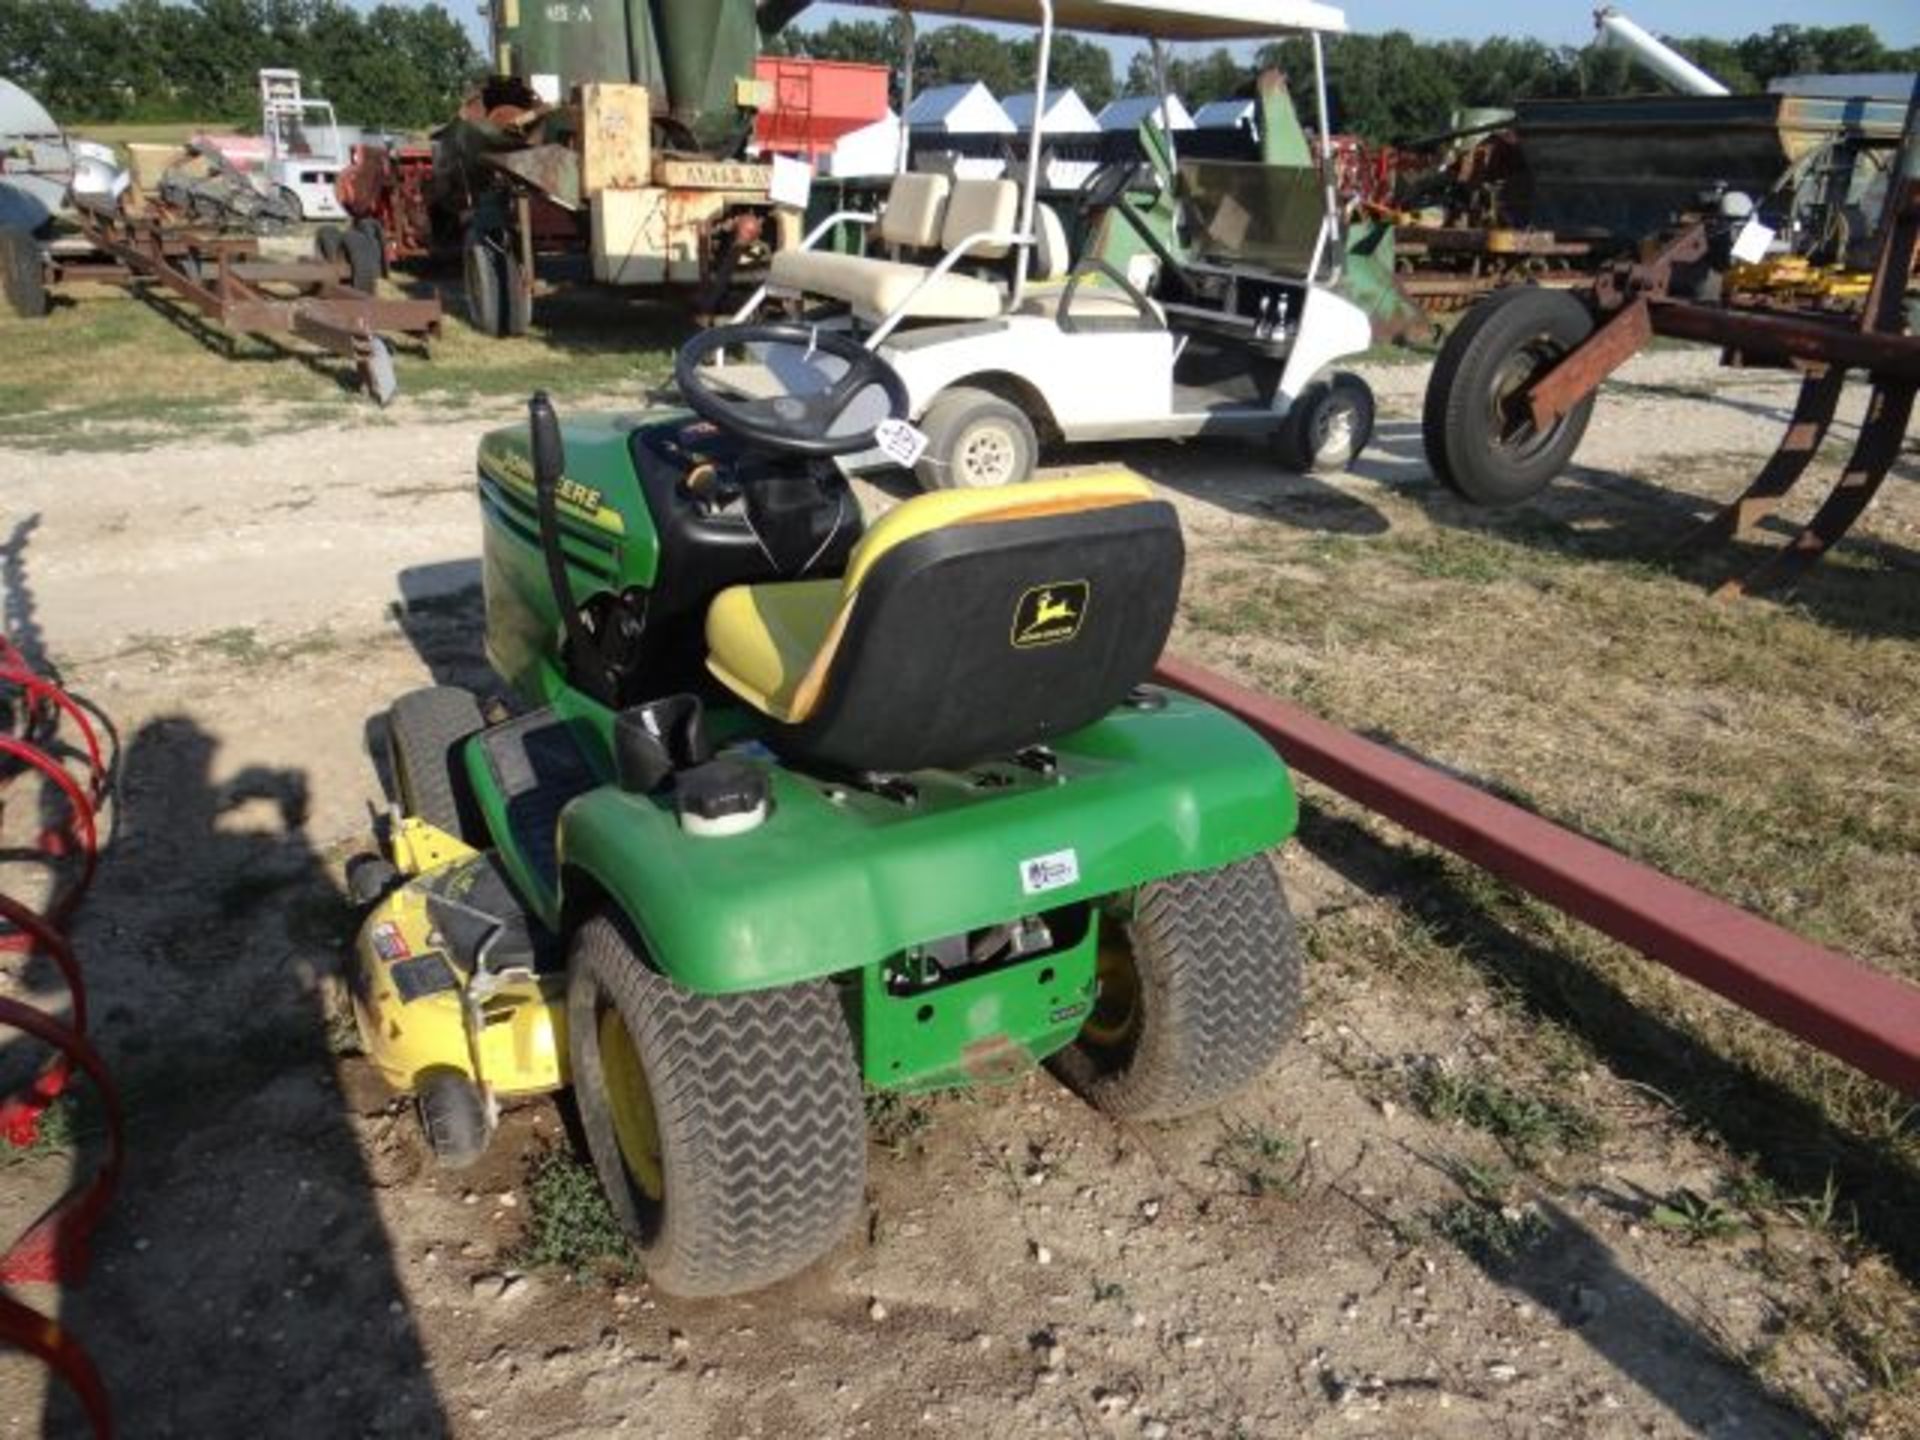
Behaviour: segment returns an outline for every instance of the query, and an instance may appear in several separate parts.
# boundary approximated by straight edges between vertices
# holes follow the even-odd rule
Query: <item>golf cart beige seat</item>
[[[806,250],[783,250],[774,255],[769,275],[770,287],[841,301],[863,322],[878,324],[911,299],[908,319],[967,320],[998,317],[1005,309],[1006,293],[1000,283],[950,269],[935,277],[932,265]],[[910,173],[896,176],[875,229],[880,241],[894,250],[945,254],[980,235],[1008,235],[1016,229],[1019,191],[1011,180],[951,180],[941,175]],[[1007,255],[1007,246],[975,242],[962,259],[997,263]]]

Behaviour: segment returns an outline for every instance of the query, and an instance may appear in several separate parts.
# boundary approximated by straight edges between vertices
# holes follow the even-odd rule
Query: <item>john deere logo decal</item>
[[[1090,598],[1090,583],[1084,580],[1070,580],[1035,587],[1024,592],[1017,605],[1013,622],[1011,641],[1016,648],[1030,648],[1073,640],[1081,627]]]

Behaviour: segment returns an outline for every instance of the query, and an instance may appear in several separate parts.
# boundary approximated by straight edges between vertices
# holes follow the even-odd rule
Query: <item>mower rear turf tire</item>
[[[396,701],[388,713],[387,743],[390,773],[401,809],[470,844],[481,844],[480,827],[457,753],[459,745],[486,727],[477,700],[470,692],[454,687],[431,687],[410,692]]]
[[[430,1074],[415,1092],[422,1126],[437,1164],[444,1169],[463,1169],[477,1162],[486,1150],[491,1133],[485,1100],[478,1086],[464,1073],[448,1070]]]
[[[0,290],[14,313],[24,318],[41,318],[47,314],[48,298],[39,244],[29,230],[15,226],[0,227]]]
[[[969,386],[955,386],[938,395],[920,423],[929,443],[914,468],[923,490],[987,488],[1024,481],[1030,476],[1038,459],[1039,445],[1033,422],[1019,406],[991,391]]]
[[[1593,317],[1582,303],[1566,292],[1524,286],[1498,292],[1472,308],[1444,344],[1430,376],[1423,405],[1423,443],[1433,475],[1463,499],[1484,506],[1512,506],[1534,497],[1570,463],[1590,420],[1595,397],[1590,394],[1540,435],[1529,420],[1515,418],[1514,399],[1534,379],[1587,339],[1593,329]]]
[[[1102,917],[1102,979],[1093,1014],[1081,1036],[1049,1062],[1058,1077],[1097,1108],[1121,1119],[1154,1120],[1177,1117],[1215,1106],[1256,1079],[1273,1063],[1296,1026],[1303,998],[1303,959],[1297,931],[1273,868],[1265,856],[1254,856],[1227,866],[1152,882],[1133,893],[1130,903]]]
[[[383,255],[379,240],[365,229],[353,229],[343,235],[342,246],[349,272],[348,284],[351,288],[369,295],[375,294],[382,271]]]
[[[1282,467],[1294,474],[1335,473],[1347,470],[1361,455],[1373,436],[1376,410],[1373,392],[1363,379],[1349,372],[1336,372],[1328,378],[1312,382],[1298,396],[1274,438],[1275,453]]]
[[[847,1021],[833,985],[817,982],[743,994],[697,996],[650,969],[642,945],[622,918],[602,912],[578,929],[570,950],[567,1001],[572,1084],[588,1147],[615,1214],[632,1237],[653,1283],[676,1296],[711,1296],[747,1292],[787,1278],[823,1256],[854,1228],[865,1206],[866,1133],[860,1071]],[[639,1169],[629,1163],[627,1148],[645,1151]]]

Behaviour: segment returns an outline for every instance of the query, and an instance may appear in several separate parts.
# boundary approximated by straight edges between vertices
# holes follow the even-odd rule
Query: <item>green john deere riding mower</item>
[[[864,1203],[864,1088],[915,1092],[1006,1079],[1042,1062],[1096,1106],[1120,1118],[1169,1118],[1215,1104],[1261,1074],[1287,1039],[1301,1001],[1301,956],[1267,851],[1290,835],[1297,813],[1287,771],[1265,743],[1225,713],[1146,683],[1173,621],[1184,557],[1176,513],[1126,470],[989,490],[939,492],[905,501],[868,528],[832,456],[865,449],[908,409],[899,377],[847,334],[768,324],[704,332],[678,358],[686,409],[561,421],[537,395],[527,425],[489,434],[478,452],[488,656],[515,697],[504,704],[443,687],[403,696],[387,717],[394,803],[384,858],[355,868],[355,889],[370,906],[353,967],[354,1003],[367,1051],[393,1086],[415,1096],[440,1161],[464,1165],[483,1151],[503,1099],[571,1084],[591,1159],[656,1284],[680,1295],[739,1292],[783,1278],[824,1254],[852,1227]],[[788,388],[745,400],[709,384],[710,356],[749,344]]]

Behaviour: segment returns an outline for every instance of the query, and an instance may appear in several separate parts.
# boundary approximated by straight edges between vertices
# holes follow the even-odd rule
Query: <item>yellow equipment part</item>
[[[1870,272],[1848,270],[1841,266],[1813,266],[1804,257],[1788,255],[1752,263],[1735,263],[1728,272],[1724,288],[1729,296],[1771,297],[1856,303],[1864,301],[1873,279]]]
[[[466,1075],[494,1096],[536,1093],[562,1088],[566,1082],[565,985],[564,975],[473,975],[444,944],[434,925],[420,879],[477,854],[460,840],[414,817],[402,817],[394,826],[389,840],[393,864],[410,879],[374,907],[358,935],[351,988],[356,1020],[366,1052],[388,1084],[401,1093],[413,1093],[429,1075],[451,1071]]]

